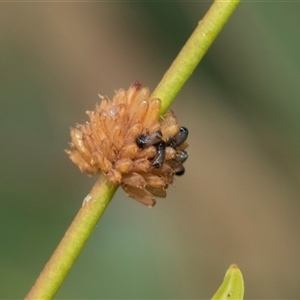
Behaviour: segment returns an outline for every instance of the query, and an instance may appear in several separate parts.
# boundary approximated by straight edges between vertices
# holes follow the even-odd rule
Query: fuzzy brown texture
[[[71,150],[65,150],[73,162],[81,171],[93,176],[101,171],[106,174],[108,180],[115,185],[121,185],[127,195],[150,207],[155,205],[155,197],[166,197],[166,188],[173,182],[174,170],[172,159],[176,156],[176,149],[167,146],[165,160],[160,168],[151,167],[151,161],[157,152],[154,145],[143,148],[139,148],[136,143],[136,138],[142,134],[148,135],[159,130],[162,132],[162,140],[166,141],[178,133],[179,129],[175,115],[170,111],[160,118],[159,114],[161,103],[160,99],[152,99],[148,87],[142,87],[140,83],[136,82],[127,90],[119,89],[115,94],[112,101],[105,96],[100,96],[102,102],[92,111],[87,111],[90,121],[83,124],[78,124],[75,128],[71,128]],[[187,144],[180,147],[185,148]]]

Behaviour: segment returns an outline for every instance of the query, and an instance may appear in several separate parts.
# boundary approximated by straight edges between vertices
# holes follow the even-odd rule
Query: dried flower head
[[[168,185],[173,182],[174,174],[180,175],[185,171],[182,165],[189,154],[184,150],[187,146],[185,140],[187,136],[187,129],[178,126],[177,119],[171,110],[160,118],[159,113],[161,105],[160,99],[152,99],[149,89],[136,82],[128,90],[120,89],[115,93],[112,101],[105,96],[100,96],[102,102],[92,111],[87,111],[90,121],[71,129],[71,150],[65,150],[73,162],[81,171],[93,175],[100,172],[104,172],[111,183],[121,186],[129,196],[149,206],[155,206],[155,197],[165,197]],[[182,128],[186,129],[185,136],[182,140]]]

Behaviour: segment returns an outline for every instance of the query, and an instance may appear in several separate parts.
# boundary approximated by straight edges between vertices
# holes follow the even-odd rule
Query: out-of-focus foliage
[[[250,299],[275,298],[300,298],[299,277],[300,226],[299,209],[300,134],[299,69],[299,19],[300,7],[298,3],[248,2],[241,4],[201,64],[180,94],[173,107],[179,117],[179,123],[189,128],[190,157],[186,164],[186,174],[175,182],[167,198],[159,200],[155,208],[151,210],[129,198],[120,190],[111,204],[57,296],[61,298],[210,298],[220,280],[222,272],[234,261],[242,268],[247,288],[246,297]],[[0,299],[21,298],[26,294],[59,241],[95,180],[80,173],[63,152],[69,140],[69,127],[87,120],[85,111],[93,108],[98,99],[98,93],[110,96],[120,87],[126,88],[136,79],[153,89],[209,6],[207,2],[141,2],[63,3],[2,3],[0,12],[1,76],[0,85],[1,165],[0,195],[1,199],[0,222],[1,238]]]

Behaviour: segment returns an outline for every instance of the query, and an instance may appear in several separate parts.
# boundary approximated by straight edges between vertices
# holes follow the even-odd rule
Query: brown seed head
[[[160,118],[159,113],[161,105],[160,99],[152,99],[149,89],[136,82],[127,90],[119,89],[115,94],[112,101],[105,96],[100,96],[102,102],[92,111],[87,111],[90,121],[71,129],[71,150],[65,150],[73,162],[81,171],[93,175],[100,172],[104,172],[111,183],[121,186],[129,196],[151,207],[155,205],[155,197],[165,197],[168,185],[173,182],[174,171],[171,166],[170,160],[176,155],[176,149],[166,148],[165,160],[160,168],[152,168],[151,161],[157,152],[156,148],[152,145],[145,148],[139,148],[136,143],[136,138],[142,134],[148,135],[160,130],[164,141],[177,134],[179,129],[175,115],[170,111]]]

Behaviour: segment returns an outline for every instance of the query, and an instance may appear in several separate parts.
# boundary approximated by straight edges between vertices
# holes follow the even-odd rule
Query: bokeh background
[[[120,188],[56,297],[60,299],[196,299],[209,298],[214,294],[230,264],[237,263],[244,274],[247,299],[300,299],[300,174],[300,99],[299,95],[300,77],[300,3],[247,2],[241,4],[171,107],[176,112],[181,124],[189,128],[190,157],[186,164],[186,174],[176,180],[166,199],[160,199],[153,210],[127,197]],[[24,297],[63,235],[95,180],[81,173],[69,160],[63,150],[68,147],[69,127],[86,120],[85,110],[91,110],[99,99],[97,94],[112,96],[115,90],[138,80],[153,90],[211,3],[207,2],[110,2],[53,3],[0,3],[0,135],[1,178],[0,183],[0,299],[14,299]]]

